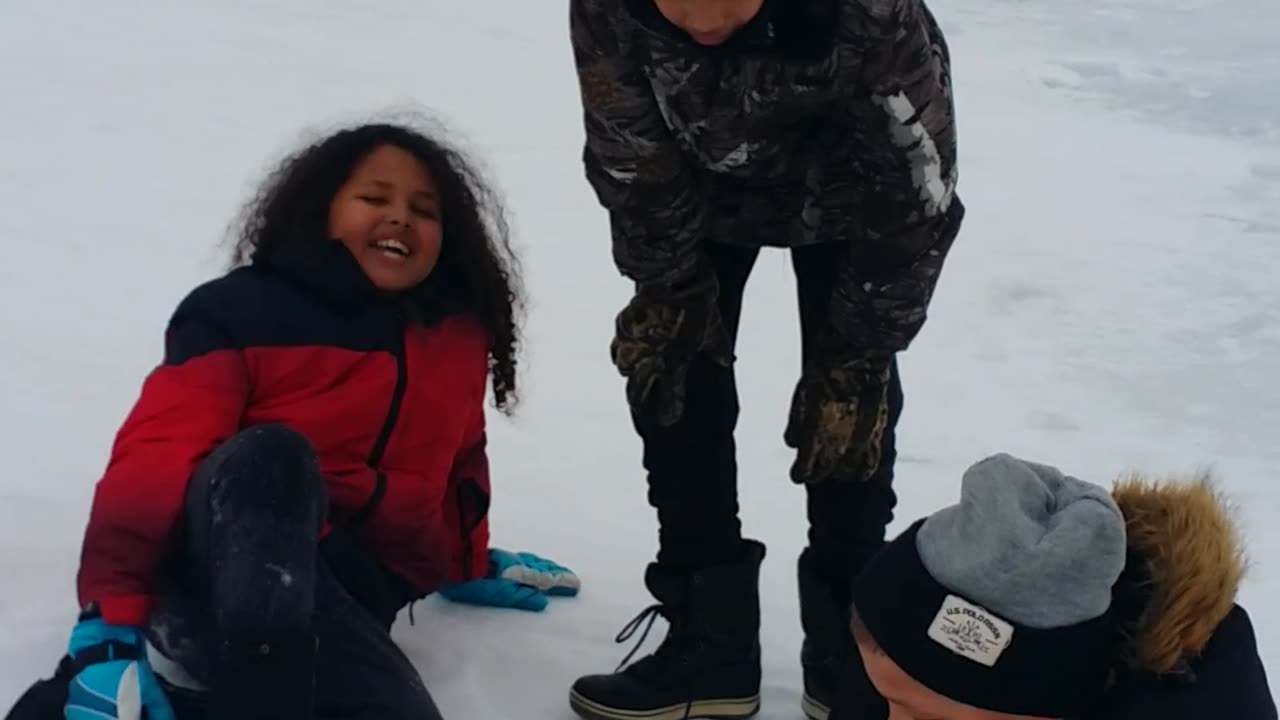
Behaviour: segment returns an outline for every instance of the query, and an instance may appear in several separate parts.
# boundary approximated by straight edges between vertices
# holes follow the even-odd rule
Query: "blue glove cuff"
[[[489,578],[444,586],[439,589],[439,593],[452,602],[470,604],[512,608],[534,611],[544,610],[548,603],[547,598],[535,588],[500,579]]]
[[[67,652],[79,661],[89,655],[100,655],[104,656],[96,662],[115,660],[136,660],[142,658],[145,641],[140,630],[134,627],[108,625],[99,618],[79,621],[72,631]]]

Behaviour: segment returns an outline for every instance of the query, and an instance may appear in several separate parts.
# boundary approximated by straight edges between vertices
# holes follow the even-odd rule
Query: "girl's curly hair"
[[[489,366],[496,406],[507,413],[515,398],[518,337],[516,314],[521,305],[514,253],[511,249],[505,211],[499,197],[461,152],[419,131],[395,124],[366,124],[334,133],[283,159],[243,210],[231,257],[231,266],[261,263],[281,249],[301,241],[323,242],[327,237],[327,219],[331,201],[359,163],[374,150],[389,145],[408,151],[426,168],[436,184],[441,206],[442,244],[438,262],[429,279],[450,308],[475,313],[490,336]]]

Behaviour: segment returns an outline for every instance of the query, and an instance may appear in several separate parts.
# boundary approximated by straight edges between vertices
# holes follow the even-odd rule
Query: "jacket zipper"
[[[348,520],[348,525],[360,525],[367,521],[380,503],[386,491],[386,476],[377,466],[384,454],[391,434],[397,422],[407,383],[407,370],[403,327],[398,334],[396,346],[393,353],[396,365],[396,381],[386,416],[366,463],[375,472],[375,486],[369,499],[362,508]]]

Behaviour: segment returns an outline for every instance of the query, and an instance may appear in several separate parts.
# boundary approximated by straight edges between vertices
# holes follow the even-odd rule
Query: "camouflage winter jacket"
[[[956,192],[956,147],[948,47],[923,0],[767,0],[760,15],[722,47],[700,47],[660,16],[652,0],[571,0],[571,32],[586,129],[584,160],[588,179],[611,218],[614,260],[623,274],[639,283],[676,283],[699,271],[704,241],[760,246],[792,246],[832,241],[849,246],[832,307],[833,329],[864,352],[884,355],[904,349],[921,327],[943,263],[965,214]]]

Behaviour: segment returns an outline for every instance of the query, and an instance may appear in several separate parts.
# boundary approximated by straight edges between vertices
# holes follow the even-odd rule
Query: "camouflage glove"
[[[718,284],[714,275],[707,273],[690,282],[675,288],[640,287],[633,298],[617,317],[615,337],[610,346],[613,363],[627,380],[627,400],[636,414],[653,411],[659,426],[670,426],[679,420],[684,411],[687,373],[696,355],[706,353],[712,361],[724,367],[731,366],[733,359],[730,340],[721,319],[718,307]]]
[[[798,451],[791,472],[792,481],[801,484],[817,483],[834,476],[843,480],[865,481],[876,471],[880,463],[882,438],[888,422],[887,390],[890,377],[889,359],[875,359],[845,354],[829,355],[805,372],[796,388],[784,439],[788,446]]]

